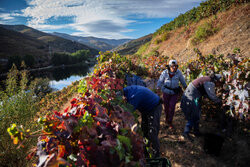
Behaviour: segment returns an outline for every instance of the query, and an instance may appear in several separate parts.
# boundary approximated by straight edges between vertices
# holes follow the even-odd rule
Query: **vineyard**
[[[39,130],[32,133],[29,129],[25,129],[20,125],[12,124],[8,131],[14,143],[20,146],[25,146],[25,140],[32,137],[38,138],[37,147],[26,157],[30,159],[35,158],[37,166],[59,166],[57,165],[69,166],[145,166],[146,163],[143,148],[144,142],[139,124],[138,113],[120,96],[116,96],[116,92],[122,89],[126,86],[125,75],[129,73],[138,75],[145,79],[150,78],[157,79],[166,66],[169,58],[155,55],[143,59],[142,57],[124,56],[122,57],[116,53],[106,52],[101,54],[93,72],[80,82],[78,88],[78,96],[70,101],[71,106],[62,111],[58,110],[65,101],[66,97],[72,96],[72,90],[76,91],[76,87],[65,92],[65,96],[55,96],[53,101],[48,97],[41,101],[42,112],[38,121],[33,123],[43,127]],[[213,72],[223,74],[224,85],[217,90],[223,100],[223,104],[222,108],[226,115],[240,122],[249,122],[249,99],[248,95],[249,89],[249,58],[245,58],[241,57],[239,49],[234,49],[235,54],[230,54],[226,56],[220,55],[211,55],[203,56],[197,49],[197,60],[180,65],[182,70],[188,83],[200,76],[207,75]],[[215,107],[211,102],[202,110],[209,114],[214,112]],[[58,102],[55,102],[55,97],[59,97]],[[48,105],[51,103],[55,105]]]

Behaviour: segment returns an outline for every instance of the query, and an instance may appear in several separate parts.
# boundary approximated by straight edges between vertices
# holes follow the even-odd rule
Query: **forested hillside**
[[[56,36],[46,33],[40,31],[29,27],[24,25],[0,25],[0,27],[18,32],[22,34],[24,34],[32,38],[34,38],[46,44],[46,49],[50,49],[51,52],[59,52],[72,53],[82,49],[88,50],[94,55],[98,54],[98,51],[92,48],[82,44],[75,42],[71,42],[73,41],[69,40]],[[14,38],[13,41],[15,40]]]
[[[54,32],[52,34],[63,38],[71,40],[84,44],[88,46],[96,49],[100,51],[107,51],[112,49],[120,45],[129,41],[131,40],[129,39],[108,39],[92,37],[82,37],[69,35],[67,34]]]
[[[140,47],[141,46],[149,42],[152,38],[152,34],[148,34],[150,35],[147,35],[143,37],[139,38],[135,40],[130,41],[113,49],[113,51],[115,51],[119,53],[120,54],[124,55],[129,54],[133,54],[137,52],[137,51]]]
[[[4,58],[8,59],[9,56],[18,55],[23,55],[21,56],[30,55],[36,55],[38,61],[44,61],[48,58],[49,54],[49,49],[45,43],[44,42],[30,36],[11,30],[10,30],[0,27],[0,36],[1,34],[0,43],[1,44],[0,51],[0,58]]]
[[[25,64],[29,64],[28,61],[33,63],[34,67],[42,67],[47,66],[52,64],[51,60],[54,54],[70,54],[78,51],[79,50],[89,50],[89,55],[93,56],[97,55],[99,51],[82,44],[69,40],[39,31],[35,29],[22,25],[0,25],[0,33],[1,37],[0,42],[1,46],[0,51],[0,59],[8,60],[8,64],[5,64],[0,64],[0,69],[5,70],[11,68],[7,65],[11,63],[16,63],[20,60],[27,60]],[[15,59],[15,61],[12,60]]]

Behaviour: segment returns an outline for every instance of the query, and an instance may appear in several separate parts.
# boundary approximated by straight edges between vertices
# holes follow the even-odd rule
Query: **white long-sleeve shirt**
[[[177,70],[174,74],[174,75],[171,79],[169,75],[169,70],[167,69],[162,72],[160,77],[157,83],[157,87],[161,89],[162,91],[163,92],[167,94],[175,94],[173,90],[170,90],[173,89],[178,88],[179,86],[179,82],[181,82],[182,86],[186,88],[187,86],[183,75],[181,71],[178,68]],[[172,89],[167,89],[170,88]],[[167,88],[165,87],[169,87]]]

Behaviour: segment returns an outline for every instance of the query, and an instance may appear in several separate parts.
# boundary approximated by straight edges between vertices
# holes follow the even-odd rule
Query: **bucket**
[[[208,154],[214,155],[219,157],[220,153],[224,140],[225,139],[221,136],[217,134],[210,133],[206,133],[205,135],[204,133],[204,151]]]

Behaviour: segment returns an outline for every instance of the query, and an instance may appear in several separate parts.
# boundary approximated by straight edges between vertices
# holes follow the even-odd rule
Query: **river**
[[[80,64],[76,64],[78,65],[71,65],[54,67],[50,67],[37,69],[33,69],[29,71],[29,75],[31,80],[33,80],[35,78],[48,78],[50,81],[50,85],[53,89],[54,90],[60,90],[69,85],[73,82],[81,79],[87,75],[89,73],[93,71],[93,69],[94,65]],[[6,80],[6,75],[2,75],[0,78],[0,86],[4,88],[4,86],[3,81]]]
[[[84,77],[89,73],[93,71],[93,66],[78,64],[79,65],[64,66],[56,67],[42,70],[30,72],[32,77],[37,77],[48,78],[50,81],[50,86],[55,90],[60,90],[69,85],[73,82],[81,79]]]
[[[69,85],[73,82],[79,80],[80,80],[84,77],[89,73],[93,71],[93,66],[91,67],[86,66],[80,67],[78,66],[74,67],[70,66],[72,67],[61,67],[57,69],[54,69],[52,73],[54,72],[54,74],[52,78],[50,78],[50,85],[53,89],[58,90],[60,90]],[[56,78],[55,76],[56,74]]]

